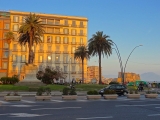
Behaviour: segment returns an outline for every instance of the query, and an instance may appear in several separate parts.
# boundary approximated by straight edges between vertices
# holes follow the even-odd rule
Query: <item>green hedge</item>
[[[4,84],[14,84],[19,82],[19,79],[16,77],[2,77],[0,80],[1,83]]]

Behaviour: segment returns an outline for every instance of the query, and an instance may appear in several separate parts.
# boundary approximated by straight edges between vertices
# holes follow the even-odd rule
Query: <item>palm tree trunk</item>
[[[84,83],[84,59],[82,59],[82,83]]]
[[[33,43],[32,42],[32,38],[33,32],[31,30],[30,35],[29,47],[28,45],[29,48],[29,51],[28,64],[31,64],[32,63],[31,56],[31,52]]]
[[[99,84],[102,84],[101,75],[101,52],[99,55]]]

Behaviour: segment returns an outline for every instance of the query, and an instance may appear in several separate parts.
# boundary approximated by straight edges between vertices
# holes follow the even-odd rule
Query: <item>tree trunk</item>
[[[29,51],[28,64],[32,64],[31,55],[30,56],[31,52],[33,43],[32,42],[32,38],[33,32],[31,30],[30,35],[29,47],[28,45],[29,48]]]
[[[82,83],[84,83],[84,59],[82,59]]]
[[[102,84],[101,75],[101,52],[99,55],[99,84]]]

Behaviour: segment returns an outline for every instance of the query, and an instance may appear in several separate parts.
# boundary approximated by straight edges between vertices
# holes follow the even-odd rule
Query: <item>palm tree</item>
[[[80,46],[75,50],[74,57],[76,59],[81,59],[82,61],[82,83],[84,83],[84,59],[89,59],[89,54],[87,48],[84,46]]]
[[[43,26],[41,24],[40,17],[35,15],[35,14],[30,13],[25,19],[24,17],[24,21],[25,21],[19,29],[18,33],[20,34],[19,39],[19,44],[22,45],[26,45],[28,43],[29,52],[29,56],[28,63],[30,64],[32,63],[31,56],[33,43],[34,43],[38,44],[42,42],[41,37],[42,37],[44,33]]]
[[[8,46],[8,50],[10,50],[10,46],[11,40],[14,40],[14,33],[10,31],[6,33],[5,36],[5,40],[7,40]],[[9,67],[9,53],[8,55],[8,62],[7,75],[8,77]]]
[[[102,34],[104,33],[99,31],[97,32],[95,33],[97,34],[93,34],[91,39],[89,40],[88,49],[91,56],[93,56],[98,55],[99,57],[99,84],[102,84],[101,75],[101,55],[105,56],[103,55],[110,56],[112,53],[112,47],[111,47],[113,44],[112,40],[110,40],[108,35]]]

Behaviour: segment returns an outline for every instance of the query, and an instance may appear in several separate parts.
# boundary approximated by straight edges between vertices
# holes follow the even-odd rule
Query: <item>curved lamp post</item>
[[[123,66],[120,54],[119,50],[116,44],[114,42],[112,43],[116,46],[116,50],[114,47],[113,50],[114,48],[116,52],[119,60],[121,72],[122,83],[124,84],[125,79],[124,81],[125,77],[123,76],[125,75],[125,71],[127,63],[131,55],[136,48],[141,46],[143,45],[139,45],[134,48],[129,55],[126,61],[124,69],[123,70]]]
[[[132,50],[127,59],[125,64],[123,76],[123,84],[125,81],[125,71],[127,63],[131,55],[135,49],[141,46],[142,46],[144,45],[139,45],[137,46]]]

